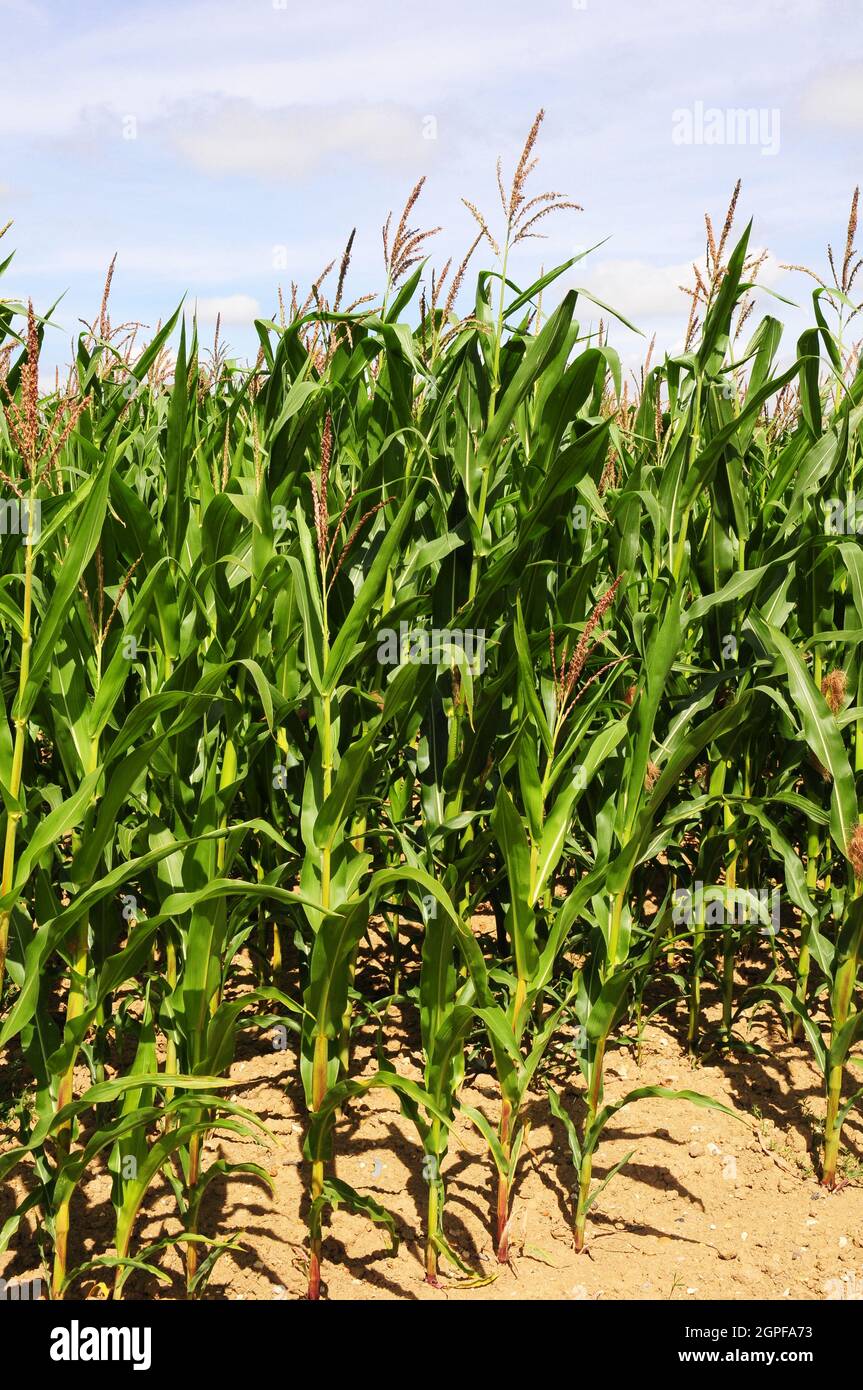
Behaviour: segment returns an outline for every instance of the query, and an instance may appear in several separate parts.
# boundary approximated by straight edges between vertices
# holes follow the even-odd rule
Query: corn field
[[[143,346],[136,327],[111,323],[108,283],[99,315],[78,337],[68,378],[47,390],[38,362],[51,311],[0,299],[0,654],[2,1185],[15,1196],[0,1228],[0,1252],[35,1239],[53,1299],[78,1297],[88,1279],[108,1298],[160,1290],[167,1258],[181,1258],[188,1297],[204,1295],[216,1263],[239,1243],[200,1220],[209,1184],[251,1179],[272,1190],[266,1155],[278,1141],[230,1077],[238,1040],[284,1031],[303,1091],[307,1298],[325,1293],[330,1212],[343,1207],[396,1243],[400,1225],[382,1202],[339,1176],[358,1100],[383,1087],[409,1127],[425,1199],[415,1233],[427,1283],[481,1288],[496,1272],[467,1261],[448,1237],[447,1187],[464,1121],[482,1137],[497,1193],[489,1219],[496,1263],[508,1264],[521,1171],[532,1160],[527,1098],[539,1096],[568,1150],[572,1245],[590,1251],[596,1204],[622,1165],[603,1160],[604,1132],[620,1111],[647,1099],[723,1108],[698,1088],[698,1063],[745,1050],[751,1019],[769,1015],[820,1072],[817,1179],[836,1192],[854,1175],[853,1115],[863,1091],[863,660],[863,520],[856,522],[863,384],[854,334],[857,192],[841,252],[798,284],[812,323],[792,344],[756,280],[764,258],[735,219],[738,189],[694,270],[683,349],[628,373],[611,343],[620,314],[577,289],[578,257],[518,287],[520,243],[579,210],[566,195],[534,190],[539,115],[493,215],[468,204],[479,233],[463,262],[432,271],[433,232],[420,227],[421,182],[384,229],[385,291],[345,305],[353,238],[307,296],[281,294],[253,365],[203,343],[182,305]],[[634,1048],[651,1019],[681,1036],[692,1061],[692,1088],[638,1087],[609,1102],[603,1088],[610,1055]],[[79,1260],[76,1194],[96,1171],[110,1176],[112,1231]],[[176,1225],[155,1244],[141,1239],[142,1218],[157,1184],[170,1190]],[[494,1080],[493,1107],[468,1104],[464,1081],[480,1063]],[[255,1162],[212,1158],[213,1135],[239,1136],[256,1150]],[[411,1056],[387,1043],[393,1018],[411,1028]],[[377,1041],[358,1058],[358,1031]]]

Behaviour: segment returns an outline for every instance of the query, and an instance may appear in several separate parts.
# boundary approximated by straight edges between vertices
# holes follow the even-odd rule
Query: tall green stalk
[[[30,490],[27,508],[28,524],[24,562],[24,585],[18,690],[18,705],[21,706],[29,676],[32,641],[32,609],[35,482]],[[12,890],[14,880],[17,827],[22,815],[20,808],[7,811],[0,892],[0,898],[5,898]],[[27,721],[19,712],[14,717],[15,734],[9,786],[10,799],[17,804],[21,794]],[[2,994],[8,948],[9,930],[12,908],[8,907],[0,910],[0,999]]]

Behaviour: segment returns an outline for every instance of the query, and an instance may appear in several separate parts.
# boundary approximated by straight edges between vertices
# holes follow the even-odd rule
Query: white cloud
[[[188,249],[175,243],[128,244],[124,240],[118,254],[114,290],[130,288],[131,277],[175,284],[184,288],[242,283],[263,276],[277,280],[273,245],[258,243],[226,245],[190,244]],[[51,250],[50,256],[34,257],[20,256],[16,262],[16,272],[23,277],[35,275],[104,277],[118,243],[106,239],[101,243],[63,245]],[[288,269],[280,274],[296,277],[309,268],[318,269],[321,256],[321,241],[306,243],[293,240],[277,248]]]
[[[37,5],[33,4],[30,0],[0,0],[0,12],[13,15],[21,16],[44,26],[47,22],[46,18]]]
[[[423,139],[423,117],[396,103],[262,109],[248,102],[223,102],[162,124],[163,135],[191,165],[209,175],[253,175],[271,180],[304,177],[325,163],[329,167],[341,157],[415,168],[418,159],[427,155],[434,142]]]
[[[610,65],[620,78],[622,65],[635,61],[640,79],[654,91],[660,76],[676,91],[682,74],[692,73],[691,50],[722,55],[732,43],[735,75],[761,61],[760,35],[770,42],[771,66],[791,81],[807,50],[792,27],[820,29],[829,7],[858,0],[750,0],[746,6],[681,5],[680,0],[591,0],[583,12],[566,0],[526,7],[518,0],[439,0],[436,6],[406,6],[403,0],[377,0],[371,25],[366,10],[345,0],[317,0],[313,6],[291,0],[279,10],[268,0],[238,6],[234,0],[152,0],[147,4],[86,13],[69,26],[50,21],[48,43],[39,27],[40,84],[33,86],[26,63],[9,64],[4,133],[53,138],[72,131],[86,106],[104,107],[116,120],[133,113],[142,125],[166,115],[174,103],[217,96],[273,108],[284,106],[286,93],[299,105],[327,105],[335,97],[357,105],[373,92],[441,114],[448,96],[475,98],[482,91],[506,93],[507,105],[523,124],[542,98],[552,103],[551,83],[555,76],[571,83],[575,69],[593,78]],[[7,40],[26,54],[37,25],[22,22],[12,28]],[[26,0],[6,0],[28,16],[46,18]],[[662,72],[646,76],[658,46],[662,53]],[[477,100],[477,126],[488,125],[488,106]]]
[[[219,316],[222,326],[237,325],[247,325],[260,315],[260,307],[257,300],[245,294],[235,294],[227,296],[198,298],[194,306],[198,319],[204,322],[214,322]]]
[[[459,258],[472,227],[458,200],[465,193],[494,215],[494,157],[510,172],[535,109],[548,107],[536,187],[563,188],[585,206],[585,215],[546,225],[550,239],[521,247],[512,272],[524,284],[572,252],[572,239],[615,238],[565,279],[583,285],[661,341],[685,324],[688,302],[677,286],[691,279],[690,257],[702,252],[701,212],[707,206],[722,220],[725,197],[739,171],[758,230],[788,260],[820,264],[820,245],[847,217],[847,195],[858,150],[863,66],[850,66],[863,34],[862,0],[748,0],[743,8],[663,0],[590,0],[582,11],[567,0],[527,7],[518,0],[439,0],[435,7],[376,0],[373,17],[350,0],[288,0],[283,10],[269,0],[148,0],[147,5],[106,6],[103,0],[82,0],[70,22],[60,23],[44,0],[0,0],[0,11],[18,10],[3,30],[8,86],[0,178],[13,185],[14,203],[0,197],[0,226],[15,210],[16,281],[46,303],[68,288],[58,315],[65,324],[96,312],[109,258],[119,248],[114,316],[155,318],[180,298],[254,295],[269,314],[277,281],[306,283],[338,251],[351,224],[359,227],[351,275],[358,291],[374,287],[380,274],[378,226],[419,174],[432,172],[419,213],[422,225],[441,222],[447,231],[436,244],[439,265],[450,248]],[[780,160],[761,160],[757,151],[692,150],[672,160],[670,112],[697,100],[716,106],[779,106],[790,117]],[[439,118],[439,141],[422,140],[425,113]],[[127,115],[138,120],[138,140],[122,140]],[[237,324],[229,336],[254,344],[253,329]],[[814,139],[825,119],[836,120],[830,139]],[[40,83],[32,84],[28,61],[39,53]],[[842,33],[841,48],[824,46],[829,33]],[[619,100],[608,101],[609,72]],[[766,299],[758,308],[784,312]],[[314,196],[302,180],[315,176]]]
[[[823,123],[854,130],[863,128],[863,63],[849,65],[822,73],[811,82],[804,92],[801,101],[801,112],[804,118],[812,122]]]
[[[606,260],[579,274],[577,282],[592,294],[643,328],[655,318],[687,314],[687,301],[679,287],[692,279],[692,264],[655,265],[639,260]]]
[[[369,94],[385,92],[388,100],[406,105],[418,101],[433,114],[444,95],[520,77],[529,52],[532,72],[563,70],[579,50],[586,31],[579,15],[527,16],[513,6],[504,24],[489,25],[479,8],[475,13],[460,0],[444,0],[444,7],[407,14],[401,0],[383,0],[373,25],[363,10],[331,0],[320,0],[311,8],[292,2],[286,11],[277,11],[265,0],[244,7],[227,0],[195,4],[177,0],[170,5],[153,5],[100,25],[58,30],[42,61],[40,91],[11,71],[11,93],[4,119],[4,133],[49,136],[73,132],[87,108],[108,112],[114,121],[133,113],[141,126],[165,116],[178,103],[219,98],[277,110],[285,106],[287,93],[295,105],[328,107],[336,97],[355,107],[369,103]]]
[[[608,259],[584,270],[574,281],[623,316],[649,336],[659,319],[683,326],[689,314],[689,300],[680,287],[694,284],[693,262],[659,265],[638,260]],[[779,263],[769,255],[758,275],[758,284],[766,288],[773,286],[782,273]],[[706,271],[703,256],[694,261],[705,279]],[[751,255],[760,255],[760,247],[751,247]],[[771,299],[770,312],[776,314],[777,308]]]

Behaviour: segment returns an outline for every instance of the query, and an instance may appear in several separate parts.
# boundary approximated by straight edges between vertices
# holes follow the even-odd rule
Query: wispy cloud
[[[245,294],[234,294],[234,295],[198,299],[193,307],[199,319],[205,322],[214,322],[219,317],[223,326],[250,325],[255,318],[260,316],[260,307],[257,300]]]
[[[237,350],[256,351],[253,305],[272,313],[278,283],[307,285],[358,226],[349,283],[352,294],[377,288],[381,273],[380,226],[390,206],[398,210],[416,177],[431,173],[418,214],[422,225],[444,225],[435,247],[437,264],[461,254],[474,233],[462,194],[495,213],[494,158],[511,171],[536,109],[548,108],[540,148],[542,185],[567,190],[586,212],[546,227],[550,239],[521,245],[510,272],[522,285],[573,253],[573,246],[613,238],[573,279],[670,345],[685,322],[688,304],[678,288],[703,249],[703,211],[720,217],[737,176],[745,181],[739,221],[754,213],[756,234],[786,260],[819,264],[823,243],[841,234],[859,164],[859,134],[863,121],[863,65],[839,60],[863,50],[861,0],[747,0],[745,7],[685,3],[672,0],[589,0],[583,10],[564,0],[526,7],[522,0],[436,0],[435,7],[376,0],[371,11],[348,0],[285,1],[149,0],[145,7],[79,0],[61,26],[46,0],[0,0],[5,58],[0,225],[12,215],[17,256],[2,293],[32,294],[44,305],[68,289],[58,313],[65,328],[98,305],[107,264],[119,252],[113,292],[117,315],[157,321],[187,291],[187,305],[224,305]],[[782,108],[782,146],[776,159],[764,159],[758,146],[673,145],[672,112],[697,102],[724,107]],[[137,122],[133,140],[123,126],[129,116]]]
[[[692,278],[691,264],[654,265],[641,260],[614,260],[610,259],[582,271],[576,281],[598,299],[624,314],[642,328],[649,327],[658,318],[686,314],[686,300],[679,287]]]
[[[371,25],[366,12],[333,0],[320,0],[316,6],[301,10],[294,0],[282,11],[265,2],[239,7],[221,0],[204,4],[174,3],[83,26],[70,36],[60,35],[42,56],[39,88],[9,75],[15,98],[4,112],[4,129],[31,135],[70,134],[86,108],[101,109],[115,116],[134,115],[142,123],[163,118],[179,105],[212,99],[254,103],[262,108],[330,106],[335,97],[349,105],[367,105],[370,93],[382,93],[395,104],[440,102],[448,93],[475,91],[521,75],[528,48],[535,77],[564,70],[586,39],[586,28],[571,19],[523,13],[510,6],[504,23],[488,26],[485,1],[469,9],[454,0],[443,0],[443,9],[408,17],[400,1],[382,0]]]
[[[148,282],[167,282],[181,287],[213,285],[275,276],[274,247],[262,242],[248,241],[242,246],[224,244],[199,246],[154,240],[145,245],[124,242],[120,249],[107,239],[59,247],[47,259],[18,255],[15,272],[20,276],[53,274],[63,277],[104,276],[115,250],[118,254],[114,286],[121,289],[128,287],[131,276],[140,281],[144,276]],[[322,244],[318,241],[306,244],[292,243],[277,248],[287,267],[318,267]]]
[[[854,131],[863,130],[863,62],[841,66],[824,72],[813,79],[804,92],[801,101],[801,113],[806,120]]]
[[[685,318],[688,313],[689,301],[682,288],[693,284],[693,264],[697,265],[702,275],[706,277],[706,266],[702,256],[693,261],[668,264],[653,264],[640,260],[606,259],[581,272],[576,281],[597,298],[635,322],[638,327],[652,330],[658,320]],[[758,285],[771,289],[783,274],[775,258],[768,256],[759,273]],[[758,256],[761,249],[753,246],[752,254]]]
[[[222,101],[169,118],[160,125],[162,137],[196,169],[210,176],[224,177],[252,175],[272,181],[305,177],[323,166],[335,173],[340,160],[354,160],[414,169],[421,160],[427,161],[435,142],[424,137],[427,129],[420,114],[396,103],[292,107],[265,109],[248,102]]]

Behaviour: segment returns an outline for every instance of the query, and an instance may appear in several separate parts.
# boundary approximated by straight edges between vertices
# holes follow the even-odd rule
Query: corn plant
[[[369,1090],[386,1088],[414,1135],[423,1184],[420,1277],[476,1288],[505,1274],[514,1253],[512,1215],[530,1146],[529,1105],[546,1095],[576,1166],[572,1221],[578,1250],[606,1185],[627,1160],[599,1175],[604,1139],[623,1108],[649,1096],[717,1105],[697,1090],[639,1086],[610,1102],[604,1088],[612,1049],[640,1045],[647,1023],[677,1030],[693,1061],[743,1048],[759,1064],[749,1025],[771,1004],[792,1044],[808,1044],[824,1080],[823,1183],[842,1187],[844,1122],[859,1100],[863,931],[863,581],[854,493],[859,480],[863,377],[854,336],[858,194],[853,196],[843,256],[815,278],[810,325],[787,350],[780,319],[763,310],[751,226],[735,231],[740,185],[694,272],[682,350],[659,357],[652,343],[632,384],[612,343],[617,313],[578,287],[579,255],[519,285],[522,244],[579,207],[565,194],[534,191],[541,111],[506,182],[499,164],[500,218],[465,200],[479,233],[460,260],[433,267],[435,230],[421,226],[422,179],[384,225],[380,292],[349,297],[354,236],[303,297],[295,285],[257,325],[257,359],[237,361],[217,330],[209,348],[181,305],[143,345],[136,326],[111,322],[111,264],[99,312],[77,337],[66,382],[44,393],[38,369],[52,310],[0,299],[0,1043],[14,1060],[16,1129],[0,1156],[0,1175],[21,1184],[0,1248],[23,1242],[32,1225],[54,1298],[167,1287],[182,1256],[186,1297],[203,1297],[216,1265],[245,1249],[243,1234],[215,1228],[205,1199],[212,1183],[240,1175],[273,1196],[266,1164],[210,1157],[214,1135],[273,1144],[262,1120],[233,1094],[237,1038],[285,1028],[305,1100],[307,1297],[325,1293],[324,1232],[332,1208],[364,1214],[397,1244],[403,1223],[338,1172],[338,1120]],[[493,1179],[490,1267],[463,1256],[450,1232],[460,1125],[483,1135]],[[82,1192],[96,1173],[111,1177],[112,1241],[80,1258]],[[170,1192],[178,1233],[149,1244],[140,1235],[151,1201]],[[476,1067],[492,1072],[497,1094],[480,1108],[467,1093]],[[411,1076],[390,1045],[393,1023],[416,1043]]]

